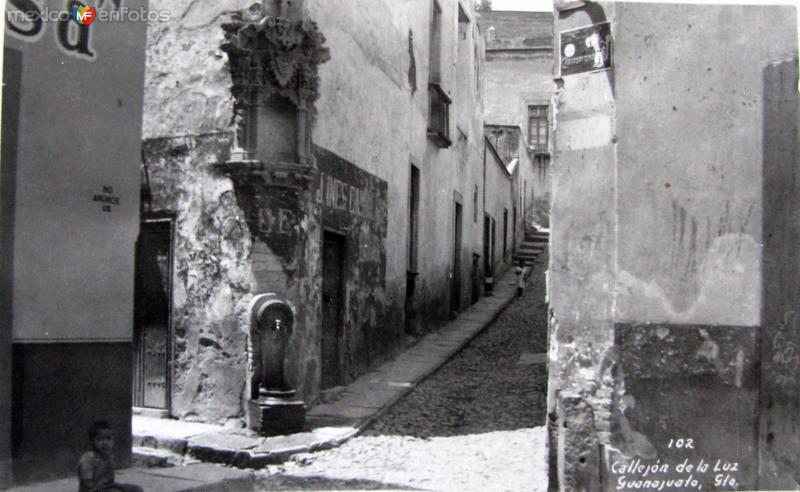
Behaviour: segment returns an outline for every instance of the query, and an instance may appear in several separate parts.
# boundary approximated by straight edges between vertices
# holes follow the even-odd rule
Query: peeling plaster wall
[[[229,180],[218,177],[210,167],[230,149],[230,136],[225,133],[200,136],[146,140],[143,148],[152,197],[148,205],[150,214],[166,213],[174,216],[173,259],[172,327],[174,350],[174,372],[172,414],[177,417],[193,420],[215,421],[240,416],[246,376],[246,333],[240,328],[246,324],[253,274],[250,262],[251,240],[242,211],[238,207],[233,188]]]
[[[350,382],[369,368],[374,360],[378,360],[394,348],[403,335],[402,306],[387,304],[386,291],[387,183],[361,170],[354,165],[319,147],[315,152],[320,167],[322,183],[317,192],[317,201],[322,207],[322,225],[329,230],[343,233],[345,237],[345,255],[343,263],[344,304],[343,309],[342,372],[344,381]],[[348,188],[346,194],[340,190],[344,185]]]
[[[610,20],[613,26],[613,70],[565,77],[557,97],[550,267],[551,333],[551,365],[549,397],[552,438],[557,450],[557,476],[562,489],[614,487],[619,477],[599,464],[639,459],[669,462],[685,457],[739,461],[738,481],[753,488],[757,479],[757,342],[762,323],[762,268],[766,259],[761,247],[765,197],[762,193],[764,68],[770,60],[796,52],[795,12],[792,8],[604,3],[564,13],[556,21],[557,32]],[[669,437],[687,436],[700,443],[694,451],[681,453],[666,449]],[[713,486],[714,474],[700,479],[705,486]],[[591,424],[566,426],[566,418]],[[597,445],[608,454],[601,461]]]
[[[470,304],[472,254],[482,254],[483,155],[482,110],[477,73],[484,52],[470,2],[461,2],[471,20],[459,35],[457,0],[442,0],[442,83],[452,98],[450,132],[453,146],[441,150],[428,137],[428,68],[431,2],[424,0],[403,3],[361,0],[338,3],[316,0],[294,3],[291,9],[318,23],[332,58],[320,67],[321,85],[313,136],[318,156],[329,152],[338,172],[349,168],[385,201],[382,219],[368,221],[346,216],[315,200],[301,201],[291,190],[259,198],[211,167],[227,159],[232,137],[233,100],[227,58],[220,49],[226,12],[247,9],[252,2],[230,1],[175,0],[158,5],[170,11],[171,22],[149,24],[144,124],[145,156],[152,196],[149,213],[175,216],[175,261],[173,311],[176,363],[172,413],[179,417],[213,422],[242,415],[241,395],[249,394],[245,346],[246,308],[251,292],[279,292],[304,308],[295,320],[299,329],[288,351],[287,379],[298,387],[299,395],[312,404],[318,399],[320,370],[321,227],[324,223],[350,226],[348,241],[362,256],[349,272],[347,330],[346,378],[350,380],[397,349],[402,343],[407,266],[409,163],[421,168],[418,280],[414,305],[419,331],[428,331],[449,317],[453,265],[454,197],[462,196],[461,307]],[[479,187],[478,220],[472,221],[474,188]],[[319,183],[313,182],[305,194],[317,195]]]
[[[245,10],[255,2],[244,0],[164,0],[151,7],[170,13],[169,22],[149,22],[148,27],[144,102],[143,135],[144,139],[186,135],[199,135],[231,129],[233,99],[230,93],[231,79],[225,54],[219,49],[224,34],[221,26],[226,12]]]
[[[615,284],[614,261],[616,240],[615,201],[616,184],[613,170],[616,154],[611,128],[615,109],[612,90],[604,73],[564,78],[563,92],[557,95],[557,124],[554,134],[554,164],[551,169],[552,189],[549,283],[549,297],[551,312],[548,399],[549,422],[558,426],[558,443],[551,439],[551,451],[561,454],[557,462],[551,457],[551,467],[558,465],[560,490],[579,490],[596,485],[597,466],[597,441],[609,442],[611,401],[614,389],[613,369],[613,293]],[[569,24],[584,25],[590,23],[577,12]],[[568,416],[570,423],[569,434],[562,424]],[[580,458],[584,458],[584,465],[579,467]]]
[[[212,165],[227,160],[233,137],[231,123],[233,99],[230,93],[231,82],[225,54],[219,48],[223,38],[222,24],[225,12],[245,9],[253,3],[241,1],[172,0],[156,6],[170,13],[170,22],[151,22],[148,26],[145,90],[143,157],[152,198],[143,218],[166,213],[174,218],[173,256],[172,329],[174,359],[171,415],[182,419],[215,422],[243,416],[242,400],[247,386],[246,311],[255,282],[251,261],[252,239],[230,179],[213,170]]]
[[[318,184],[313,179],[309,184],[302,183],[308,177],[290,178],[284,183],[267,182],[264,175],[248,173],[236,177],[235,192],[236,202],[241,208],[243,219],[252,242],[250,267],[252,271],[252,293],[275,293],[289,301],[295,308],[294,327],[286,354],[285,376],[289,385],[297,389],[299,398],[312,403],[318,396],[320,376],[320,358],[319,345],[321,330],[321,277],[322,273],[321,254],[321,204],[314,200]],[[247,255],[247,244],[242,242],[243,254]],[[246,386],[246,394],[250,395],[252,388]],[[241,326],[247,329],[246,321]]]

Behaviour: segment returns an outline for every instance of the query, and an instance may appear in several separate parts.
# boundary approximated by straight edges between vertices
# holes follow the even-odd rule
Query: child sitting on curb
[[[89,434],[92,450],[84,453],[81,457],[78,464],[79,492],[144,492],[140,486],[116,483],[113,466],[113,452],[114,440],[112,431],[108,423],[104,421],[96,421],[89,427]]]

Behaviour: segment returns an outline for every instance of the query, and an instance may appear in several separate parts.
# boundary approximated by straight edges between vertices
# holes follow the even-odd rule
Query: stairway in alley
[[[549,229],[539,228],[530,225],[526,230],[523,242],[518,247],[514,257],[514,263],[522,261],[524,266],[532,266],[537,257],[547,248],[549,240]]]

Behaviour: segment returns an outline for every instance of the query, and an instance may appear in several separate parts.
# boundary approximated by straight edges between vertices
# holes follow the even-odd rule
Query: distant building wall
[[[493,245],[493,253],[490,257],[495,280],[499,278],[511,262],[512,225],[511,220],[513,207],[515,202],[513,193],[514,189],[514,176],[508,170],[506,165],[494,150],[490,142],[487,142],[486,157],[486,179],[487,199],[485,213],[491,218],[495,231]],[[504,232],[504,212],[508,218],[506,230]],[[504,239],[506,243],[506,252],[503,251]]]
[[[532,163],[532,154],[528,152],[525,139],[519,126],[513,126],[486,124],[484,128],[485,137],[498,156],[503,166],[510,175],[511,185],[508,205],[509,213],[509,249],[513,249],[524,240],[525,227],[529,226],[534,217],[532,200],[534,195],[533,189],[539,181]],[[503,191],[497,190],[496,193],[499,198],[504,199]],[[514,226],[515,219],[517,224]]]
[[[486,40],[486,57],[484,91],[485,122],[490,125],[520,126],[522,135],[521,145],[524,152],[520,154],[520,193],[526,196],[523,200],[527,218],[545,226],[549,225],[550,193],[549,175],[552,145],[551,137],[538,147],[531,137],[529,107],[546,107],[546,128],[549,134],[553,119],[552,100],[554,91],[553,74],[553,15],[548,12],[481,11],[479,15],[481,30]]]
[[[796,119],[793,109],[766,111],[773,120],[765,122],[763,108],[769,97],[786,98],[777,81],[776,68],[764,71],[771,59],[796,54],[795,12],[792,8],[604,3],[563,13],[556,21],[556,33],[611,20],[613,28],[613,70],[563,76],[563,89],[558,92],[550,264],[551,346],[549,400],[555,458],[551,463],[561,489],[616,490],[621,481],[638,478],[623,467],[638,458],[643,464],[669,463],[667,478],[687,478],[675,467],[684,460],[737,463],[731,477],[744,488],[758,487],[759,376],[759,342],[765,327],[764,308],[773,302],[763,291],[763,266],[777,260],[761,247],[768,203],[760,184],[768,173],[783,174],[796,165],[788,161],[781,170],[768,171],[768,159],[778,160],[794,146],[795,130],[790,123],[782,134],[773,126]],[[704,488],[722,486],[717,471],[693,476]],[[670,439],[692,438],[692,449],[677,449]],[[764,152],[772,141],[777,144],[765,160]],[[767,310],[777,318],[782,309]]]

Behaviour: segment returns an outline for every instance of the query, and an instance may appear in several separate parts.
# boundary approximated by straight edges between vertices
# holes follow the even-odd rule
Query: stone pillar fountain
[[[314,23],[302,18],[299,2],[272,1],[234,14],[222,25],[226,38],[220,49],[228,54],[237,134],[229,160],[216,165],[217,170],[231,178],[238,203],[244,212],[253,242],[254,284],[249,326],[252,368],[252,390],[246,406],[250,427],[263,434],[283,434],[302,430],[306,406],[294,394],[310,396],[319,384],[319,364],[314,362],[322,307],[320,294],[321,272],[320,246],[321,228],[320,205],[315,198],[319,177],[311,138],[319,87],[318,66],[330,58],[324,38]],[[291,308],[292,304],[304,307],[299,313]]]
[[[254,297],[250,305],[250,325],[249,346],[252,369],[251,392],[247,410],[248,427],[264,435],[272,435],[287,434],[300,431],[304,428],[306,408],[304,402],[295,399],[296,391],[287,380],[285,368],[287,347],[294,328],[294,310],[291,304],[274,294],[261,294]]]

